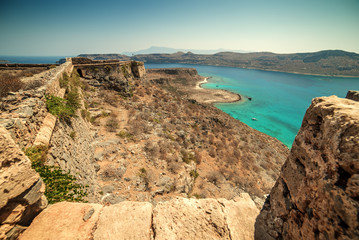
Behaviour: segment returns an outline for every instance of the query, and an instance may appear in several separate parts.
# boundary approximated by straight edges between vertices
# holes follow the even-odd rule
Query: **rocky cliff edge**
[[[300,130],[296,138],[289,156],[282,168],[280,176],[267,199],[261,212],[257,219],[255,229],[255,239],[359,239],[359,110],[359,102],[348,99],[342,99],[335,96],[315,98],[306,113]]]

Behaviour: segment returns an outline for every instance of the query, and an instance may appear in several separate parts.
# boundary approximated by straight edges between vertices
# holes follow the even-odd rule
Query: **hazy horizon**
[[[75,56],[79,54],[112,53],[134,52],[156,46],[171,48],[203,50],[228,49],[255,52],[294,53],[313,52],[325,50],[341,50],[359,53],[359,33],[357,25],[359,21],[359,0],[343,0],[292,1],[276,0],[272,1],[258,0],[229,0],[220,2],[212,0],[183,1],[161,0],[148,1],[140,0],[135,2],[110,0],[99,2],[94,0],[82,1],[71,1],[67,0],[54,2],[41,0],[34,2],[20,0],[3,2],[0,12],[0,55],[15,56]]]

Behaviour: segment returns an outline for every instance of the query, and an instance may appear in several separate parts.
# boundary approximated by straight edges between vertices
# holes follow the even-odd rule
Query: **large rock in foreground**
[[[40,211],[46,207],[47,203],[46,197],[44,196],[45,186],[38,173],[31,168],[31,163],[20,148],[15,143],[6,129],[0,126],[0,210],[0,239],[15,239],[25,228]]]
[[[255,219],[259,212],[254,203],[248,194],[243,194],[233,200],[219,199],[194,199],[178,198],[165,202],[159,203],[154,209],[149,202],[123,202],[109,206],[103,206],[98,204],[80,203],[70,203],[66,202],[54,204],[45,210],[36,218],[28,229],[20,236],[19,240],[49,240],[74,239],[81,240],[90,239],[99,240],[104,239],[108,240],[127,239],[209,239],[253,239]]]
[[[255,239],[359,239],[359,121],[359,102],[347,99],[341,99],[334,96],[314,99],[305,116],[300,130],[296,138],[289,156],[282,169],[281,174],[271,192],[256,222]]]
[[[254,221],[259,212],[254,203],[248,194],[243,194],[231,201],[224,199],[200,199],[202,200],[180,198],[158,204],[154,210],[153,215],[153,228],[155,233],[156,239],[162,240],[169,239],[247,239],[253,239],[254,227]]]

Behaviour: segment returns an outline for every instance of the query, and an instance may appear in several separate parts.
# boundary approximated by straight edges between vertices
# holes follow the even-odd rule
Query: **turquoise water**
[[[146,68],[188,67],[196,68],[200,75],[205,76],[211,76],[208,83],[201,86],[212,89],[224,89],[241,94],[245,101],[234,103],[226,103],[216,104],[215,106],[237,119],[260,131],[277,138],[290,148],[296,135],[301,125],[303,117],[313,98],[323,96],[336,95],[340,97],[345,97],[348,90],[359,90],[359,78],[351,78],[329,77],[274,72],[257,70],[226,67],[180,64],[145,64]],[[252,97],[251,101],[246,97]],[[252,120],[253,117],[258,120]]]

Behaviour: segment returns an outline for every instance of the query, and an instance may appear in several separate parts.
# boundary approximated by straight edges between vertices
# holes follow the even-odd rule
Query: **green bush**
[[[132,140],[133,138],[133,134],[130,133],[124,130],[121,130],[120,132],[116,134],[118,136],[124,139]]]
[[[195,181],[196,179],[199,175],[199,173],[195,170],[191,170],[190,172],[190,176],[194,178]]]
[[[71,91],[66,95],[67,105],[76,110],[80,108],[81,107],[79,94],[78,93],[76,90],[73,90]]]
[[[44,164],[46,160],[46,156],[48,150],[46,146],[39,146],[25,149],[25,154],[28,156],[32,163],[32,168],[36,170],[44,182],[46,187],[45,190],[45,195],[49,203],[51,204],[62,201],[66,201],[83,202],[85,197],[88,195],[87,190],[88,186],[84,186],[80,184],[76,183],[76,178],[69,173],[64,173],[59,167],[55,166],[48,166]]]
[[[60,121],[70,122],[72,117],[77,117],[76,112],[77,108],[72,105],[69,105],[66,100],[63,99],[59,97],[51,96],[46,96],[46,104],[48,111],[52,114],[56,116],[60,119]]]

